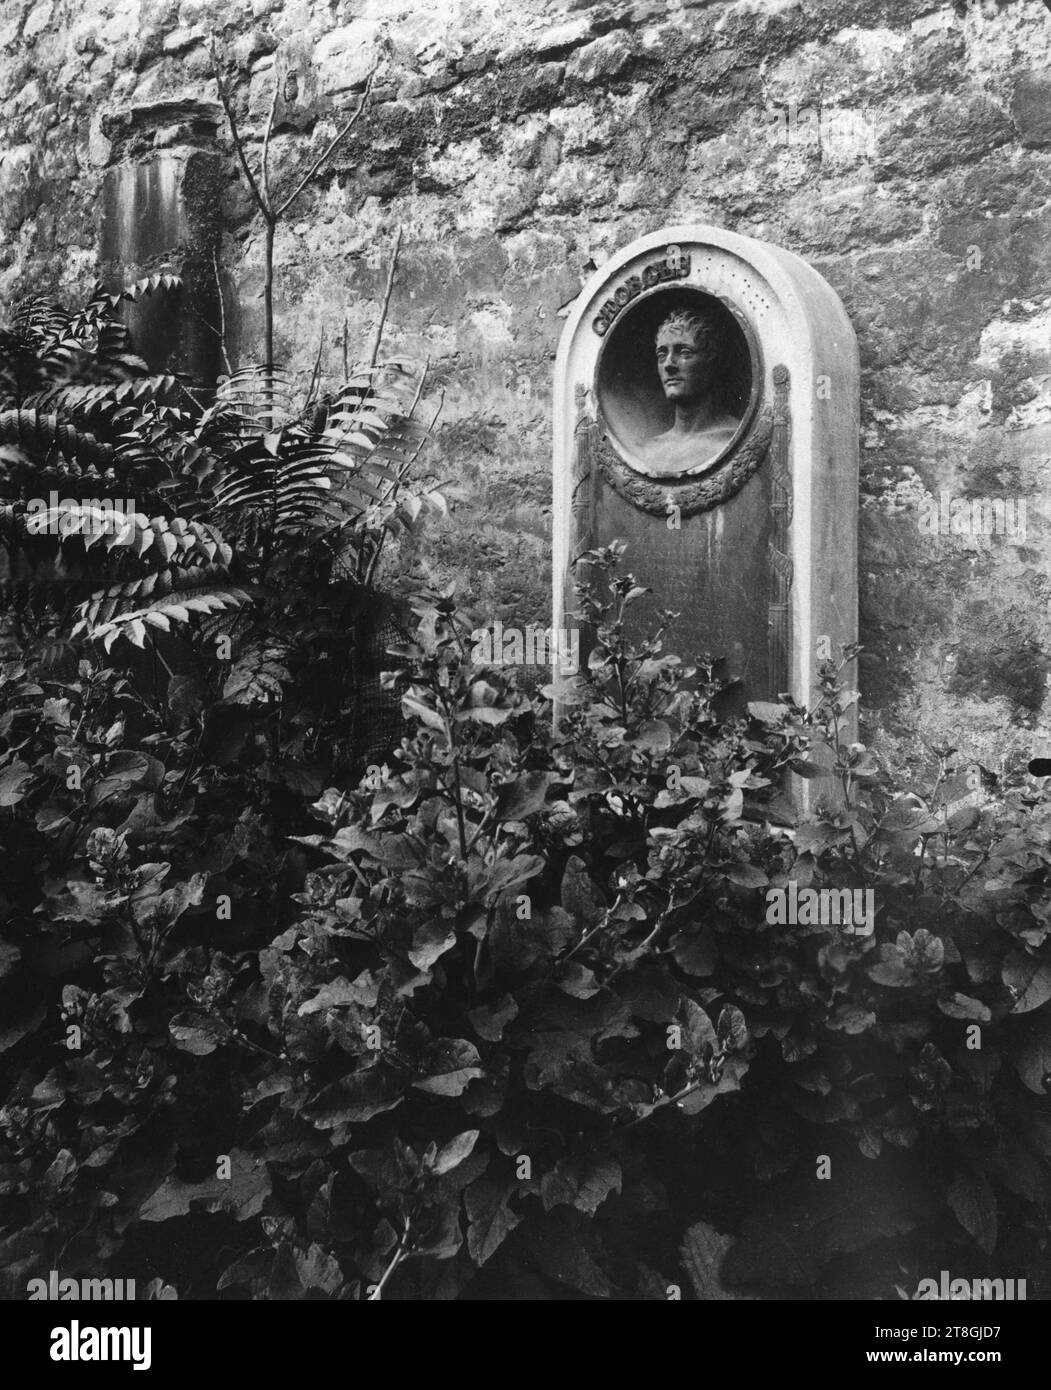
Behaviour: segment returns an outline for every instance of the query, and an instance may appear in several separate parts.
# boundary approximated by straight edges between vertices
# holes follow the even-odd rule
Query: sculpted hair
[[[713,317],[698,311],[687,309],[679,309],[672,312],[661,322],[656,331],[654,341],[666,330],[678,330],[690,333],[699,349],[714,353],[718,347],[719,337],[718,325]]]

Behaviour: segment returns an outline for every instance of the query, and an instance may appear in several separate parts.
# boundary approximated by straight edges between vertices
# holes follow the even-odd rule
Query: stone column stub
[[[156,294],[123,307],[136,352],[146,360],[152,371],[184,371],[203,387],[213,387],[220,369],[218,249],[221,230],[222,163],[215,136],[221,113],[216,104],[165,102],[108,117],[106,127],[114,139],[115,162],[105,171],[102,191],[100,277],[114,291],[148,275],[164,272],[179,275],[184,284],[179,296]]]

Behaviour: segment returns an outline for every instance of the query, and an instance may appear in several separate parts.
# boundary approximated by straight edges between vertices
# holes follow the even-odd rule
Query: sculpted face
[[[700,400],[710,388],[712,363],[714,355],[709,334],[705,332],[704,322],[692,317],[674,316],[661,326],[656,337],[656,348],[658,372],[666,398],[673,404],[688,405]]]

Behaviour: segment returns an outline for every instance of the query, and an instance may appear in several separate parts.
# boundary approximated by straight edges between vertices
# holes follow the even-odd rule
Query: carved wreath
[[[712,509],[733,497],[757,470],[767,454],[773,431],[773,411],[768,404],[760,410],[745,438],[725,456],[715,469],[698,478],[656,480],[639,472],[624,462],[615,449],[601,424],[595,427],[597,436],[595,454],[606,480],[617,493],[638,508],[654,515],[668,516],[670,505],[678,508],[681,515],[685,516]]]

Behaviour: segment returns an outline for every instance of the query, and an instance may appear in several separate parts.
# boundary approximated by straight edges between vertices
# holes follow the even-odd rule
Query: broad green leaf
[[[415,1089],[434,1095],[459,1096],[471,1080],[484,1076],[477,1050],[470,1042],[460,1039],[443,1039],[435,1040],[428,1048],[423,1060],[424,1076],[412,1083]]]
[[[603,915],[604,901],[601,892],[588,875],[584,862],[579,856],[573,855],[567,861],[561,885],[561,905],[568,912],[572,914],[583,928],[588,929],[596,925]]]
[[[587,1218],[573,1209],[561,1205],[539,1220],[529,1222],[523,1233],[530,1252],[544,1274],[567,1287],[600,1299],[608,1299],[613,1291],[608,1278],[599,1266],[589,1248]]]
[[[948,1203],[961,1225],[987,1253],[991,1253],[997,1242],[997,1199],[983,1173],[960,1171],[948,1189]]]
[[[562,780],[557,773],[550,772],[521,772],[512,784],[501,787],[499,795],[498,808],[500,820],[521,820],[542,810],[545,804],[547,793],[552,784]]]
[[[747,704],[748,714],[754,718],[766,723],[780,725],[788,710],[784,704],[765,701],[752,701]]]
[[[33,769],[25,763],[16,760],[0,770],[0,807],[9,807],[17,804],[25,794],[25,786],[33,774]]]
[[[446,922],[434,921],[417,928],[414,934],[412,947],[407,953],[409,960],[421,971],[429,970],[441,956],[456,944],[456,933],[454,927]]]
[[[516,1183],[487,1173],[466,1189],[464,1199],[468,1220],[467,1243],[471,1258],[480,1266],[491,1257],[522,1218],[510,1209],[509,1203],[516,1190]]]
[[[765,872],[755,866],[746,864],[734,864],[721,867],[719,871],[724,877],[739,886],[746,888],[759,888],[766,887],[769,881]]]
[[[975,1020],[986,1022],[991,1019],[991,1010],[979,1000],[955,991],[950,997],[940,997],[937,1002],[939,1010],[948,1017]]]
[[[540,1186],[541,1200],[546,1211],[560,1204],[570,1205],[592,1215],[610,1193],[621,1191],[622,1175],[620,1164],[613,1158],[597,1156],[564,1158],[542,1175]]]
[[[318,1289],[331,1296],[336,1293],[343,1283],[342,1271],[337,1260],[316,1243],[312,1243],[305,1252],[295,1251],[293,1255],[294,1263],[300,1286],[304,1289]]]
[[[1027,1088],[1039,1096],[1044,1097],[1051,1093],[1051,1016],[1043,1014],[1028,1021],[1028,1033],[1026,1039],[1014,1054],[1013,1059],[1016,1070]]]
[[[693,929],[689,929],[677,934],[671,941],[671,952],[677,964],[689,974],[700,977],[709,976],[713,971],[719,955],[717,944],[714,935]]]
[[[745,1017],[741,1010],[733,1005],[726,1005],[720,1010],[716,1030],[721,1045],[727,1052],[742,1051],[749,1042],[749,1031]]]
[[[189,880],[178,883],[158,894],[133,895],[130,905],[138,923],[155,930],[165,931],[186,912],[189,907],[200,905],[208,875],[199,872]]]
[[[795,774],[808,780],[833,777],[831,769],[801,758],[793,758],[788,765],[789,769]]]
[[[826,1025],[830,1030],[842,1031],[851,1036],[864,1032],[876,1023],[876,1014],[855,1004],[841,1003],[829,1018]]]
[[[677,1103],[680,1110],[686,1115],[695,1115],[710,1105],[718,1098],[731,1092],[739,1090],[741,1081],[748,1070],[748,1063],[740,1056],[730,1056],[725,1063],[718,1081],[714,1084],[704,1081]]]
[[[715,1029],[707,1013],[692,999],[684,998],[680,1007],[690,1052],[694,1055],[700,1055],[705,1045],[709,1046],[713,1052],[718,1050],[718,1041]]]
[[[424,725],[442,734],[447,737],[447,727],[445,719],[429,702],[429,698],[410,691],[405,693],[402,697],[402,707],[404,715],[407,719],[415,718],[420,720]]]
[[[723,1285],[720,1278],[721,1266],[728,1250],[734,1244],[733,1237],[719,1234],[714,1227],[703,1221],[697,1221],[686,1231],[680,1250],[681,1256],[697,1299],[701,1301],[724,1301],[740,1299],[747,1296],[732,1292]]]
[[[228,1037],[228,1029],[217,1020],[203,1014],[187,1011],[176,1016],[169,1024],[169,1033],[175,1046],[179,1049],[195,1055],[207,1055],[215,1051]]]
[[[1002,973],[1003,982],[1011,992],[1014,998],[1013,1013],[1026,1013],[1038,1008],[1051,999],[1051,963],[1034,957],[1012,954],[1004,963]]]
[[[920,1167],[898,1165],[886,1172],[874,1171],[871,1161],[859,1158],[851,1165],[842,1156],[832,1159],[839,1166],[838,1181],[817,1182],[812,1175],[775,1181],[751,1206],[735,1242],[721,1264],[721,1278],[730,1286],[753,1285],[775,1297],[786,1297],[786,1290],[814,1288],[826,1266],[835,1256],[858,1251],[884,1238],[905,1235],[920,1221],[928,1221],[934,1194],[930,1180]]]
[[[378,993],[377,984],[367,972],[363,972],[352,983],[342,976],[322,987],[318,993],[300,1005],[298,1012],[300,1017],[310,1016],[324,1010],[349,1007],[370,1008],[375,1006]]]
[[[308,1114],[311,1121],[317,1129],[328,1130],[345,1123],[362,1123],[378,1114],[391,1110],[400,1103],[403,1093],[403,1084],[380,1063],[362,1069],[325,1086],[312,1100]]]
[[[671,745],[672,737],[670,726],[664,720],[650,720],[641,725],[637,732],[626,740],[630,744],[655,754],[667,752]]]
[[[545,861],[537,855],[520,855],[510,859],[499,859],[490,865],[483,865],[479,859],[472,860],[469,878],[471,892],[491,904],[500,894],[509,894],[516,888],[520,888],[545,869]]]
[[[493,1005],[480,1006],[468,1011],[468,1017],[479,1036],[487,1041],[500,1041],[506,1026],[518,1015],[518,1005],[513,996],[506,994]]]
[[[431,1171],[435,1176],[440,1176],[451,1171],[464,1161],[472,1152],[480,1134],[480,1130],[469,1130],[458,1135],[439,1150],[432,1164]]]
[[[261,1158],[233,1148],[229,1153],[231,1172],[230,1178],[213,1177],[197,1183],[187,1182],[170,1174],[138,1210],[138,1218],[143,1221],[156,1222],[189,1215],[191,1211],[224,1212],[241,1221],[258,1216],[271,1189],[270,1177],[265,1163]]]

